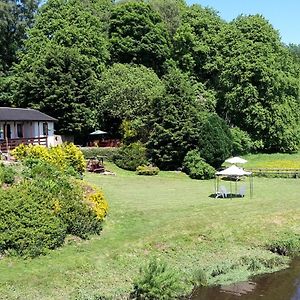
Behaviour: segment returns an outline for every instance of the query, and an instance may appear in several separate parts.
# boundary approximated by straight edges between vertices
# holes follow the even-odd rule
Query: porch
[[[0,151],[4,152],[2,153],[6,153],[9,151],[7,150],[12,150],[21,144],[27,145],[31,144],[36,145],[42,145],[47,147],[48,145],[48,140],[47,136],[45,136],[43,137],[22,138],[13,138],[5,140],[0,140]]]

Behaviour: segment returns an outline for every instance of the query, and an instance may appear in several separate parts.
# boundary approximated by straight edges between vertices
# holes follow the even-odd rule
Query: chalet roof
[[[58,120],[45,114],[37,110],[28,108],[16,108],[4,107],[0,107],[0,121],[52,121],[54,122]]]

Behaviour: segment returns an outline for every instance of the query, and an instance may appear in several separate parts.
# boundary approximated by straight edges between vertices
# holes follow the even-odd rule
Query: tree
[[[126,2],[124,3],[116,4],[111,15],[109,32],[111,47],[112,62],[142,64],[155,70],[160,72],[165,61],[169,58],[171,45],[170,46],[169,35],[165,26],[160,16],[149,6],[151,5],[141,2]]]
[[[217,88],[218,92],[218,99],[217,112],[232,126],[237,126],[241,129],[247,131],[255,142],[256,148],[271,151],[296,151],[298,142],[299,114],[297,109],[299,100],[298,95],[298,75],[290,55],[281,42],[278,32],[260,15],[254,16],[241,16],[223,29],[219,36],[220,40],[219,47],[222,57],[220,61],[220,74]]]
[[[219,168],[225,160],[227,158],[231,156],[232,150],[232,137],[228,126],[223,119],[222,119],[216,114],[207,113],[201,115],[200,122],[198,122],[199,130],[197,147],[199,150],[200,156],[205,159],[207,163],[216,168]]]
[[[149,117],[149,128],[151,128],[149,139],[147,146],[149,151],[149,155],[154,163],[162,169],[169,170],[173,170],[182,166],[183,159],[189,150],[194,148],[198,138],[197,131],[198,115],[196,101],[197,88],[189,79],[187,75],[180,72],[178,68],[173,68],[163,77],[163,81],[166,87],[166,93],[163,97],[156,99],[152,108],[152,113]]]
[[[154,10],[158,12],[162,19],[171,37],[173,37],[181,23],[182,16],[184,12],[187,8],[187,6],[184,0],[149,0],[149,3]]]
[[[126,64],[114,64],[104,72],[101,78],[99,86],[99,103],[100,107],[98,115],[99,124],[101,127],[114,134],[122,133],[123,142],[146,141],[148,134],[148,130],[144,120],[151,112],[151,108],[155,99],[162,97],[165,89],[163,84],[153,70],[142,65]]]
[[[99,12],[94,13],[94,8],[99,2],[72,0],[49,0],[43,7],[37,16],[35,24],[29,32],[29,37],[20,56],[20,62],[15,68],[16,78],[14,86],[14,96],[17,104],[22,107],[34,107],[49,114],[58,119],[58,128],[61,133],[76,134],[87,131],[96,126],[97,97],[99,78],[109,57],[107,41]]]
[[[138,117],[143,117],[149,115],[153,100],[161,97],[164,93],[164,85],[152,69],[149,69],[143,66],[124,64],[115,64],[103,72],[99,86],[101,102],[102,107],[101,111],[110,116],[120,120],[132,120]]]
[[[0,3],[0,73],[7,73],[11,67],[13,63],[17,61],[17,57],[16,53],[23,45],[23,41],[26,37],[26,30],[32,26],[35,14],[39,4],[39,0],[1,0]]]
[[[217,81],[218,69],[218,63],[219,55],[217,50],[218,34],[225,25],[225,21],[220,18],[215,11],[209,8],[204,8],[199,5],[193,5],[187,9],[183,15],[181,25],[178,29],[174,37],[174,52],[175,60],[179,62],[179,67],[186,72],[193,76],[199,81],[205,84],[209,87],[214,86],[214,82]]]

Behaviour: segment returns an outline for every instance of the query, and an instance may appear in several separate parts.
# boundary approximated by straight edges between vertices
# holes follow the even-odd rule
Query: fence
[[[8,150],[12,150],[18,146],[18,145],[23,144],[27,145],[30,144],[37,145],[42,145],[47,146],[47,137],[38,137],[36,138],[20,138],[10,139],[6,142],[5,140],[1,141],[0,142],[0,150],[3,152],[7,152]]]
[[[254,176],[268,177],[272,177],[291,178],[300,178],[300,169],[284,168],[247,168],[247,172],[248,171],[252,172]]]

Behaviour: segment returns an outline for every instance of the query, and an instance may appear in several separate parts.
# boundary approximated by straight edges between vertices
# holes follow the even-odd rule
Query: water
[[[258,299],[269,300],[300,300],[300,259],[294,260],[289,268],[278,272],[257,277],[250,281],[242,282],[230,285],[207,288],[198,288],[193,294],[191,298],[193,300],[254,300]]]

